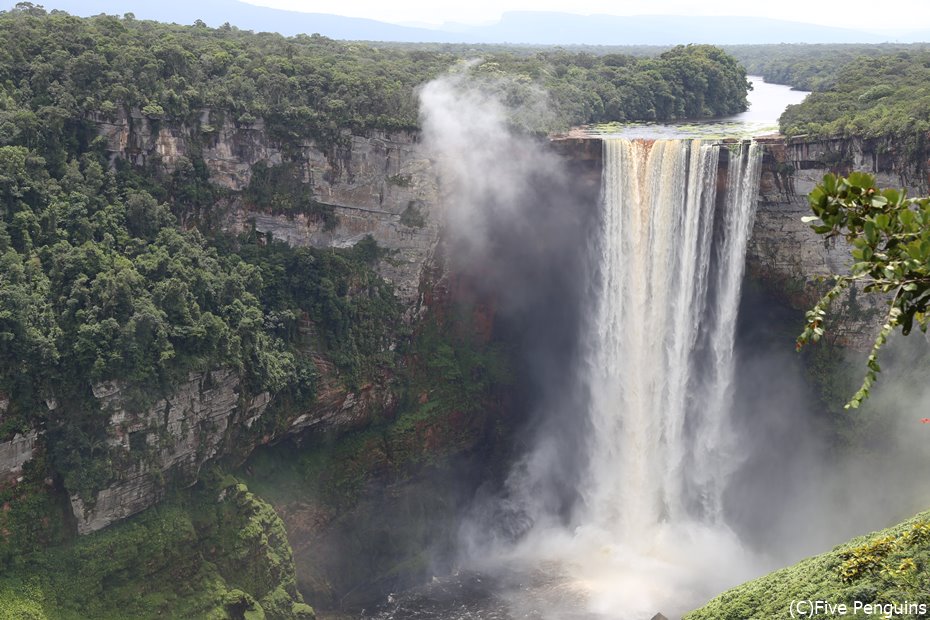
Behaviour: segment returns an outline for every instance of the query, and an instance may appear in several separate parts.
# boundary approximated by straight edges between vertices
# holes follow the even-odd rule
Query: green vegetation
[[[169,207],[158,203],[147,191],[133,189],[123,176],[106,171],[91,152],[70,158],[60,178],[55,178],[47,161],[23,146],[1,146],[0,151],[0,285],[0,391],[10,397],[10,408],[0,423],[0,437],[45,423],[50,461],[56,471],[63,472],[66,486],[86,497],[109,480],[110,449],[105,442],[106,421],[90,391],[102,381],[122,380],[136,391],[139,407],[151,402],[190,371],[229,366],[242,372],[251,393],[312,388],[297,350],[296,321],[302,312],[321,325],[322,349],[333,353],[338,366],[354,377],[362,370],[362,356],[372,365],[374,355],[387,348],[397,310],[390,288],[369,269],[378,251],[370,240],[348,251],[291,250],[281,244],[259,245],[254,238],[223,243],[221,252],[200,232],[179,230]],[[52,397],[60,404],[50,412],[44,402]]]
[[[829,552],[803,561],[797,565],[777,571],[723,593],[701,608],[685,615],[683,620],[762,620],[785,619],[793,617],[790,608],[792,601],[821,600],[847,605],[851,617],[885,617],[883,613],[864,613],[861,607],[856,615],[852,613],[854,604],[890,605],[908,602],[930,606],[930,570],[930,511],[892,528],[851,540]],[[903,620],[913,620],[926,617],[926,613],[906,612],[892,615]],[[805,617],[823,619],[836,616],[825,611]]]
[[[895,153],[903,155],[902,161],[915,164],[926,161],[927,137],[930,127],[930,51],[913,51],[873,57],[861,57],[851,62],[835,73],[836,82],[827,90],[812,93],[799,105],[789,106],[780,119],[781,131],[787,136],[836,137],[889,138]]]
[[[460,43],[365,41],[372,47],[391,50],[401,50],[409,52],[423,51],[449,54],[460,57],[482,57],[499,54],[512,54],[518,56],[530,57],[557,49],[554,45],[536,44]],[[605,45],[567,44],[557,46],[557,48],[575,54],[585,54],[595,56],[614,54],[642,57],[654,57],[672,48],[672,45]]]
[[[307,215],[313,220],[323,222],[325,230],[333,230],[338,223],[332,206],[320,203],[313,199],[311,191],[304,181],[302,172],[294,162],[287,162],[270,168],[262,161],[252,167],[250,183],[246,192],[246,200],[252,206],[277,214],[295,215],[300,214]]]
[[[40,452],[24,465],[22,479],[16,484],[0,485],[0,576],[18,559],[50,546],[60,544],[70,538],[70,530],[65,513],[65,504],[60,494],[56,492],[50,479],[46,478],[47,468],[44,454]]]
[[[60,148],[67,141],[92,139],[88,119],[99,115],[114,118],[122,108],[137,108],[150,119],[160,122],[194,121],[205,107],[219,111],[241,126],[263,120],[270,134],[285,142],[312,137],[328,147],[339,144],[345,131],[414,129],[417,125],[416,86],[440,75],[462,59],[475,57],[469,48],[448,51],[414,50],[334,41],[317,35],[286,38],[277,34],[244,32],[232,27],[179,26],[108,16],[82,19],[25,5],[0,15],[0,83],[5,83],[0,100],[0,144],[5,133],[41,151]],[[701,45],[674,48],[653,59],[619,54],[599,55],[551,50],[531,56],[512,51],[481,52],[482,61],[470,69],[479,74],[496,77],[519,87],[531,82],[548,90],[561,126],[613,120],[660,120],[728,114],[746,109],[746,84],[741,67],[717,48]]]
[[[263,326],[264,312],[258,301],[261,283],[259,271],[235,256],[220,256],[199,232],[178,230],[170,210],[143,190],[133,190],[90,153],[72,155],[57,179],[48,161],[24,146],[0,146],[0,261],[0,390],[11,398],[0,429],[0,436],[45,423],[50,461],[56,471],[64,472],[67,487],[86,493],[106,481],[107,445],[102,440],[105,423],[91,394],[93,384],[118,379],[149,390],[148,400],[188,371],[224,366],[242,369],[255,389],[281,390],[291,382],[294,357],[276,353],[284,344]],[[51,398],[60,403],[50,411],[44,403]]]
[[[662,121],[728,115],[747,109],[746,93],[748,86],[743,68],[718,48],[706,45],[676,46],[653,59],[617,54],[597,56],[584,53],[569,53],[561,50],[541,52],[531,57],[513,54],[502,54],[488,58],[470,70],[477,79],[489,81],[497,90],[503,101],[511,107],[525,106],[534,110],[544,90],[555,118],[550,129],[588,123],[637,120]],[[540,129],[537,118],[528,124],[531,129]]]
[[[788,85],[800,90],[813,91],[824,91],[832,89],[840,81],[839,70],[861,59],[902,53],[918,53],[930,49],[930,44],[925,43],[907,44],[779,44],[757,45],[731,45],[723,46],[724,51],[736,58],[746,69],[748,74],[762,76],[767,82]]]
[[[906,336],[916,324],[925,332],[928,325],[927,307],[930,302],[930,198],[909,199],[903,191],[877,189],[873,176],[862,173],[852,173],[847,179],[826,175],[822,184],[810,193],[810,204],[815,215],[809,218],[816,233],[829,237],[842,235],[852,246],[853,265],[850,274],[835,276],[836,283],[807,314],[805,329],[798,339],[798,349],[809,342],[817,342],[824,334],[824,324],[829,306],[844,290],[856,283],[863,283],[863,292],[890,295],[888,314],[875,342],[867,363],[867,373],[862,385],[846,406],[855,408],[867,397],[880,369],[878,354],[892,332],[899,327]]]
[[[10,408],[0,419],[0,438],[44,426],[49,470],[88,501],[115,478],[115,463],[126,458],[107,443],[107,417],[92,394],[95,385],[121,381],[125,403],[135,410],[152,403],[190,372],[227,366],[244,377],[245,397],[266,391],[278,397],[270,411],[282,411],[280,403],[313,397],[318,373],[310,351],[324,352],[347,385],[353,388],[394,361],[391,344],[404,338],[394,293],[371,269],[382,253],[369,238],[350,251],[295,250],[252,234],[236,240],[215,233],[216,203],[230,193],[211,184],[201,151],[216,127],[202,120],[202,110],[211,109],[210,121],[252,125],[262,120],[271,137],[292,155],[308,137],[335,149],[348,131],[415,128],[418,119],[414,87],[443,72],[460,59],[453,53],[391,50],[304,36],[292,38],[198,25],[185,27],[103,15],[84,20],[24,3],[0,16],[0,317],[0,394],[10,397]],[[622,118],[664,119],[729,113],[745,108],[745,77],[739,65],[715,47],[689,46],[670,49],[656,58],[551,51],[531,56],[499,53],[467,69],[479,82],[506,90],[516,101],[535,98],[537,85],[549,89],[559,117],[564,124]],[[194,127],[183,157],[169,170],[152,157],[144,167],[110,159],[95,122],[124,117],[138,108],[156,130],[165,125]],[[331,206],[319,203],[305,187],[303,163],[293,158],[275,166],[256,165],[243,202],[278,213],[307,215],[331,229],[337,223]],[[401,223],[414,229],[426,223],[414,204],[401,215]],[[388,181],[401,187],[411,181],[399,174]],[[278,422],[264,419],[255,432]]]
[[[10,407],[0,422],[0,437],[44,424],[51,468],[62,473],[66,487],[87,497],[111,480],[113,453],[106,441],[106,419],[91,391],[100,381],[124,381],[138,408],[149,404],[189,372],[227,366],[242,372],[249,393],[313,392],[313,364],[300,346],[297,322],[302,315],[318,325],[317,350],[330,352],[339,369],[354,381],[377,364],[390,362],[388,347],[400,315],[390,287],[370,269],[380,252],[371,240],[341,251],[293,250],[279,243],[264,244],[255,236],[232,240],[180,229],[169,205],[161,204],[146,190],[133,187],[144,176],[106,171],[97,153],[71,153],[59,178],[48,161],[25,146],[0,146],[0,381],[0,391],[10,397]],[[59,405],[49,410],[45,400],[54,398]]]
[[[423,323],[404,353],[405,363],[398,371],[397,382],[398,402],[394,408],[379,413],[366,428],[347,433],[334,442],[332,437],[319,437],[291,450],[279,446],[259,453],[247,464],[249,483],[272,502],[300,496],[318,498],[333,506],[348,507],[354,503],[367,482],[376,477],[386,480],[401,480],[421,466],[439,464],[448,456],[473,448],[486,431],[490,413],[497,405],[501,390],[512,381],[508,351],[503,345],[486,340],[476,328],[475,320],[462,312],[454,312],[453,316],[440,319],[435,316]]]
[[[274,241],[259,243],[252,237],[216,236],[214,241],[222,254],[238,255],[245,263],[257,267],[261,283],[259,302],[265,313],[264,326],[281,340],[298,347],[297,354],[305,354],[311,350],[324,352],[335,365],[350,388],[356,388],[364,377],[373,375],[379,368],[392,366],[396,360],[390,345],[406,336],[406,329],[400,318],[401,307],[391,286],[372,269],[385,253],[369,235],[349,249],[321,250],[314,248],[293,248],[282,242]],[[301,316],[313,321],[311,328],[303,331],[298,328]]]
[[[312,608],[304,604],[297,590],[293,561],[283,525],[272,508],[249,492],[244,484],[213,474],[207,482],[125,522],[73,542],[13,558],[11,571],[0,573],[0,616],[6,618],[57,619],[178,618],[311,620],[314,616]]]

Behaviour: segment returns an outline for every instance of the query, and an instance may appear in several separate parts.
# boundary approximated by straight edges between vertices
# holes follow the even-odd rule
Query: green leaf
[[[892,189],[886,189],[882,192],[882,196],[890,203],[893,204],[897,204],[899,201],[901,196],[896,190]]]
[[[852,172],[846,180],[848,184],[858,188],[865,189],[874,187],[874,176],[861,172]]]
[[[864,223],[864,232],[867,240],[869,244],[874,245],[877,241],[877,235],[876,226],[874,222],[870,220],[866,220]]]

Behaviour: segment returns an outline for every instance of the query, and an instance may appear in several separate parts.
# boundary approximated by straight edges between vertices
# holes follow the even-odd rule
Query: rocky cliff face
[[[261,119],[250,125],[237,125],[225,116],[206,110],[195,125],[172,125],[147,118],[135,110],[121,112],[115,120],[95,118],[112,160],[123,159],[139,166],[157,164],[172,170],[195,155],[203,159],[213,184],[232,192],[232,197],[220,219],[220,226],[235,233],[254,229],[295,246],[348,247],[370,234],[389,255],[378,267],[379,273],[395,286],[398,295],[407,305],[416,302],[421,272],[438,237],[439,179],[415,132],[373,132],[364,136],[345,135],[342,144],[323,147],[309,140],[284,147],[271,139]],[[270,205],[247,205],[241,194],[249,187],[255,165],[277,166],[286,162],[298,165],[307,193],[334,212],[335,226],[303,213],[276,214]]]
[[[196,480],[202,464],[215,456],[223,447],[231,425],[238,424],[249,429],[262,414],[269,400],[267,392],[247,400],[240,397],[240,381],[237,374],[226,368],[212,372],[191,374],[186,382],[179,385],[175,393],[140,412],[134,412],[124,401],[124,388],[117,382],[95,385],[94,394],[102,410],[109,414],[110,444],[126,456],[126,465],[119,468],[117,481],[98,493],[93,502],[87,503],[75,494],[70,498],[80,534],[92,532],[149,507],[163,496],[164,476],[168,475],[178,484],[191,484]]]
[[[814,141],[798,140],[787,141],[778,137],[766,139],[758,206],[752,236],[747,252],[747,266],[751,275],[768,283],[771,288],[800,310],[811,307],[829,286],[819,277],[848,271],[852,263],[849,246],[841,239],[825,241],[800,219],[810,213],[807,195],[828,172],[845,175],[856,169],[874,174],[880,187],[908,188],[913,196],[927,191],[927,179],[915,173],[913,166],[898,162],[881,141],[843,139]],[[836,315],[827,333],[836,343],[860,350],[870,348],[886,307],[879,297],[860,295],[854,290],[837,301]]]
[[[22,470],[22,466],[33,456],[38,435],[34,429],[24,434],[17,433],[8,442],[0,442],[0,484],[10,480],[16,480]]]
[[[433,301],[420,297],[421,281],[437,276],[428,273],[438,244],[442,186],[436,167],[414,133],[350,135],[337,147],[322,148],[310,141],[284,148],[271,139],[260,121],[243,127],[207,110],[193,126],[172,125],[124,110],[116,119],[94,119],[113,159],[123,159],[138,165],[163,165],[169,170],[194,156],[202,158],[213,183],[229,191],[218,223],[229,231],[257,230],[294,245],[325,247],[350,246],[369,234],[390,253],[377,266],[381,275],[393,283],[411,322]],[[151,506],[161,498],[168,480],[185,485],[195,480],[204,462],[233,450],[245,455],[256,445],[309,429],[363,428],[374,415],[396,407],[389,377],[379,377],[351,392],[336,377],[328,360],[315,356],[322,381],[316,401],[303,410],[287,412],[275,435],[248,432],[269,408],[269,394],[245,397],[237,374],[225,368],[192,375],[173,392],[141,412],[125,405],[122,385],[98,385],[95,395],[110,418],[110,444],[123,454],[116,481],[93,498],[70,498],[80,533],[90,532]],[[806,194],[826,171],[853,157],[852,163],[879,173],[881,184],[901,185],[902,179],[882,156],[844,144],[771,141],[767,142],[760,200],[748,257],[750,273],[770,282],[799,307],[809,306],[823,286],[809,276],[842,271],[848,264],[848,252],[840,244],[826,245],[799,219],[807,212]],[[296,164],[309,193],[335,213],[335,227],[305,214],[276,214],[270,205],[253,205],[243,198],[258,163],[273,167],[285,163]],[[593,196],[600,184],[601,145],[598,139],[575,138],[554,141],[551,147],[568,161],[581,189]],[[14,477],[33,452],[40,435],[33,431],[0,444],[0,478]],[[840,325],[840,341],[857,347],[870,344],[871,309],[856,307],[855,298],[846,300],[847,310],[858,317]],[[300,329],[313,330],[306,320]]]
[[[340,145],[322,148],[310,141],[284,147],[270,137],[261,121],[241,127],[207,109],[193,125],[175,125],[123,110],[116,118],[93,118],[114,164],[118,158],[140,166],[161,166],[169,172],[195,157],[202,158],[213,184],[229,191],[220,208],[219,226],[234,233],[254,229],[295,246],[347,247],[370,234],[387,253],[376,268],[393,285],[410,321],[427,308],[419,296],[420,282],[438,239],[439,179],[416,135],[407,133],[346,136]],[[332,364],[320,355],[313,355],[320,379],[316,401],[301,410],[287,411],[276,435],[249,432],[267,410],[272,397],[265,393],[246,398],[238,374],[228,369],[193,374],[172,393],[140,412],[128,406],[125,387],[117,383],[100,384],[93,390],[102,410],[109,414],[109,443],[119,457],[116,481],[92,498],[70,497],[79,533],[92,532],[158,503],[169,485],[193,484],[204,462],[231,452],[245,456],[254,446],[311,428],[322,429],[363,427],[374,413],[390,411],[394,405],[389,377],[377,377],[352,392],[336,377]],[[272,167],[286,163],[297,167],[307,192],[334,213],[334,226],[304,214],[274,213],[270,205],[255,205],[244,199],[257,163]],[[13,477],[32,455],[38,435],[33,432],[0,445],[0,475]],[[312,322],[303,320],[299,329],[312,333]]]
[[[16,433],[7,441],[0,441],[0,486],[9,483],[15,483],[19,480],[23,465],[33,457],[35,450],[38,434],[34,429],[24,433]],[[9,407],[9,399],[0,393],[0,420],[1,422]]]

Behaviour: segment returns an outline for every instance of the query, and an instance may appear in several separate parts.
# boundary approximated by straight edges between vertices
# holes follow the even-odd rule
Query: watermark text
[[[795,600],[790,603],[789,610],[791,618],[835,617],[863,615],[878,617],[890,620],[894,618],[905,616],[926,616],[930,607],[929,603],[904,601],[897,603],[875,603],[856,601],[850,603],[836,602],[825,600]]]

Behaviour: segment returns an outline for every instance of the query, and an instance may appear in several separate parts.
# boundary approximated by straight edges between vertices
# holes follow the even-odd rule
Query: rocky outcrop
[[[844,176],[853,171],[866,171],[876,176],[877,183],[884,187],[907,187],[915,194],[925,195],[930,187],[930,160],[923,161],[907,154],[897,140],[890,138],[851,138],[811,139],[800,137],[784,141],[785,160],[800,173],[799,179],[813,175],[816,182],[828,170]]]
[[[414,304],[423,267],[438,237],[439,178],[416,133],[372,131],[363,136],[346,134],[338,145],[321,145],[309,139],[284,147],[272,138],[261,119],[247,125],[234,123],[228,116],[205,109],[196,123],[174,124],[146,117],[137,110],[121,110],[115,118],[93,117],[113,162],[118,157],[139,166],[159,165],[171,171],[196,157],[202,159],[214,184],[232,192],[233,197],[219,219],[222,228],[236,233],[254,229],[295,246],[349,247],[369,235],[388,253],[378,266],[379,273],[394,286],[400,299],[409,304]],[[271,205],[249,204],[241,195],[249,187],[255,165],[278,166],[285,162],[297,164],[309,195],[333,212],[335,224],[307,214],[275,212]]]
[[[211,181],[219,186],[235,191],[241,191],[250,185],[253,165],[261,161],[273,166],[284,162],[282,149],[270,139],[261,120],[251,124],[238,126],[221,115],[204,109],[196,123],[179,124],[146,117],[137,109],[120,108],[114,117],[96,115],[89,118],[97,127],[99,135],[105,140],[111,163],[120,158],[140,167],[159,165],[173,171],[186,159],[196,156],[202,157],[210,172]]]
[[[0,484],[10,479],[15,480],[22,471],[22,467],[34,454],[38,433],[34,429],[24,434],[16,433],[10,441],[0,442]]]
[[[18,480],[22,471],[22,466],[33,457],[35,450],[38,433],[34,429],[24,433],[16,433],[6,441],[0,441],[0,486],[8,482]],[[0,422],[7,412],[10,402],[6,395],[0,394]]]
[[[249,227],[295,246],[334,247],[349,247],[369,235],[389,254],[378,266],[379,274],[393,284],[398,297],[407,304],[415,302],[423,267],[438,237],[439,183],[435,169],[416,142],[408,134],[380,135],[366,137],[352,136],[349,156],[338,169],[327,167],[324,155],[312,149],[307,152],[310,168],[308,184],[317,199],[332,209],[337,224],[331,228],[324,222],[304,214],[291,215],[249,210],[240,201],[225,224],[230,230],[241,231]]]
[[[242,399],[240,392],[240,380],[237,374],[227,368],[211,372],[191,374],[173,394],[140,411],[134,411],[126,402],[125,387],[115,382],[99,384],[93,390],[102,410],[109,414],[110,444],[115,453],[123,456],[124,465],[118,469],[118,481],[97,493],[92,502],[85,502],[85,498],[72,495],[71,502],[79,533],[89,533],[147,508],[162,498],[165,488],[165,476],[181,484],[190,484],[195,481],[203,463],[216,456],[224,445],[231,424],[242,424],[248,429],[262,413],[268,402],[268,395],[264,393],[250,399]]]
[[[752,276],[769,283],[771,288],[800,310],[813,305],[830,285],[823,278],[832,274],[848,272],[852,262],[849,246],[841,239],[826,240],[812,231],[809,224],[802,221],[803,217],[811,214],[807,196],[828,172],[844,175],[856,170],[872,173],[880,187],[906,187],[915,195],[926,190],[926,180],[915,174],[913,166],[905,165],[891,156],[883,142],[846,139],[824,140],[788,140],[778,136],[766,139],[759,199],[753,231],[747,251],[747,267]],[[882,298],[855,290],[835,301],[832,325],[828,326],[827,334],[835,343],[860,350],[870,348],[886,309]]]
[[[169,486],[188,486],[196,481],[203,465],[215,458],[232,454],[245,457],[258,445],[310,429],[344,429],[364,427],[375,413],[390,411],[395,405],[393,392],[382,382],[372,382],[352,392],[336,379],[330,362],[317,355],[315,362],[320,375],[317,399],[306,408],[273,412],[284,417],[281,432],[260,432],[258,422],[267,412],[272,397],[265,392],[249,397],[244,392],[240,376],[229,368],[191,374],[172,394],[139,411],[129,405],[126,387],[118,382],[98,384],[93,390],[102,410],[109,415],[109,444],[115,457],[117,480],[98,492],[92,499],[72,494],[70,498],[79,533],[84,534],[98,530],[158,503]],[[0,460],[4,450],[0,445]]]

